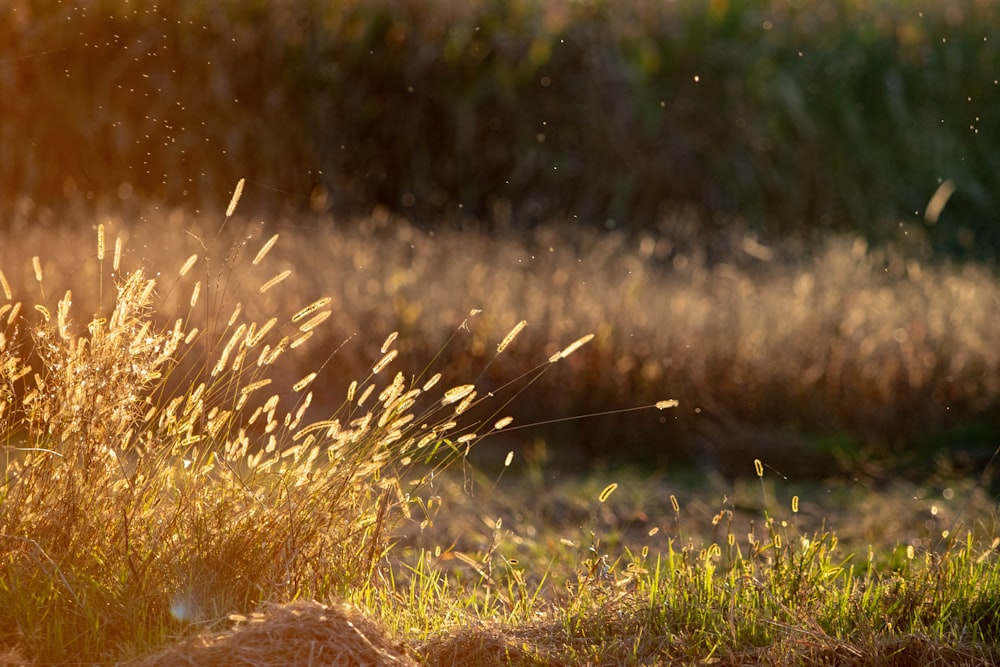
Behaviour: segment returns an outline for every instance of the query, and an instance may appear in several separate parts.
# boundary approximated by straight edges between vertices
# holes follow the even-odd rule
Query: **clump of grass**
[[[32,307],[21,302],[3,275],[5,305],[0,306],[0,429],[5,465],[0,497],[0,644],[20,648],[37,661],[55,662],[70,654],[105,663],[155,648],[168,637],[219,626],[232,613],[249,613],[262,601],[339,597],[386,584],[382,567],[393,525],[410,512],[411,495],[447,466],[466,455],[473,443],[510,423],[500,412],[483,418],[481,398],[473,381],[449,385],[439,372],[409,376],[389,370],[399,354],[395,332],[386,338],[364,376],[351,384],[341,405],[315,419],[312,415],[312,385],[323,365],[291,381],[277,370],[331,315],[330,298],[322,296],[299,308],[254,315],[253,304],[236,300],[238,282],[250,282],[261,296],[280,289],[290,270],[267,271],[265,259],[277,237],[266,240],[246,267],[239,263],[250,237],[233,244],[221,266],[214,265],[209,247],[185,260],[173,284],[151,276],[147,270],[121,268],[122,239],[117,241],[113,260],[106,256],[104,225],[98,227],[97,273],[115,288],[109,307],[77,321],[69,291],[52,307],[42,259],[32,256],[32,271],[41,300]],[[537,366],[523,378],[527,384],[590,339],[584,336]],[[524,325],[519,323],[497,346],[494,358],[505,352]],[[160,306],[172,298],[179,316],[164,323]],[[227,212],[227,221],[239,198],[239,187]]]
[[[770,487],[759,488],[762,511],[748,526],[734,503],[715,517],[716,535],[705,543],[672,538],[659,548],[634,548],[642,539],[606,542],[586,519],[576,531],[570,524],[532,534],[533,522],[504,522],[506,535],[482,539],[488,547],[457,561],[444,552],[421,551],[408,588],[423,605],[387,613],[405,631],[419,626],[414,617],[436,607],[454,610],[456,599],[476,621],[451,627],[420,625],[419,651],[426,664],[661,664],[667,660],[693,664],[715,659],[723,664],[882,664],[891,658],[980,665],[1000,657],[996,642],[999,575],[995,538],[984,543],[970,531],[945,531],[934,545],[855,553],[844,549],[836,535],[825,528],[814,531],[800,527],[798,496],[778,507]],[[609,484],[592,494],[589,501],[594,518],[626,487]],[[542,555],[526,557],[536,539],[546,544]],[[686,509],[671,497],[675,515]],[[493,511],[493,503],[479,503],[480,511]],[[485,594],[497,590],[494,604]]]

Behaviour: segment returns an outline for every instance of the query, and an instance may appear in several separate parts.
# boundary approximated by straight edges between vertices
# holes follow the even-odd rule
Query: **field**
[[[973,664],[997,659],[997,531],[992,459],[998,357],[990,340],[998,318],[996,277],[986,267],[918,264],[896,251],[834,237],[810,259],[736,235],[713,258],[678,231],[636,240],[546,226],[530,237],[425,231],[384,215],[354,221],[215,219],[149,209],[135,226],[106,215],[65,228],[54,246],[50,230],[15,224],[15,242],[4,244],[3,428],[6,463],[0,531],[4,541],[0,625],[10,664],[113,664],[239,664],[248,651],[261,664],[333,664],[335,657],[388,664],[652,664],[663,661],[768,664],[839,662],[877,664],[924,659]],[[597,467],[581,468],[582,453],[604,446],[627,451],[639,468],[610,455]],[[314,655],[296,654],[307,636]]]
[[[63,665],[875,665],[1000,664],[1000,345],[998,122],[998,4],[976,0],[663,3],[659,0],[427,0],[294,0],[143,3],[14,0],[0,16],[0,441],[0,667]]]

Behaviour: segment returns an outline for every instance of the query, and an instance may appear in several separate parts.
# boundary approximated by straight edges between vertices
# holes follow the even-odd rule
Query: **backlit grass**
[[[791,661],[879,661],[892,655],[965,662],[997,658],[998,579],[995,512],[986,460],[970,459],[972,481],[954,475],[959,457],[932,458],[921,470],[928,481],[906,486],[871,451],[902,451],[917,431],[981,416],[996,403],[997,361],[992,339],[996,279],[983,268],[918,265],[903,253],[839,239],[797,263],[749,237],[733,237],[726,255],[714,258],[668,228],[634,240],[541,228],[533,239],[426,234],[400,221],[377,217],[319,231],[229,217],[224,223],[150,212],[141,226],[104,218],[53,245],[30,228],[3,249],[2,428],[5,468],[0,505],[0,644],[32,663],[111,663],[141,657],[200,632],[222,644],[257,622],[329,623],[314,607],[268,608],[293,601],[351,602],[394,638],[402,657],[431,664],[651,664],[668,660],[779,664]],[[600,467],[575,485],[567,458],[641,443],[697,465],[665,467],[671,478],[658,480]],[[545,431],[530,421],[643,407],[647,410],[578,421],[587,428]],[[843,445],[827,445],[813,434],[835,426],[850,435]],[[208,640],[174,644],[193,655]],[[801,459],[825,468],[792,469]],[[895,428],[899,440],[878,440]]]

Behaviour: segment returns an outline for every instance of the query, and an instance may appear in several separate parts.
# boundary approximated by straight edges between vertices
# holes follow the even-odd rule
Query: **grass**
[[[177,664],[233,664],[251,645],[262,664],[348,659],[427,664],[641,664],[718,661],[724,664],[982,662],[1000,659],[996,512],[987,463],[972,463],[983,483],[954,475],[955,457],[929,461],[922,484],[906,485],[857,440],[829,455],[857,478],[792,472],[787,465],[819,447],[800,425],[825,426],[813,402],[841,406],[856,437],[874,437],[901,417],[946,422],[935,406],[969,416],[994,405],[997,359],[991,340],[996,282],[983,268],[918,265],[898,252],[835,240],[809,260],[794,263],[745,236],[727,260],[714,263],[681,236],[599,237],[540,229],[532,243],[445,234],[435,237],[388,218],[370,217],[350,227],[275,232],[235,216],[205,224],[181,214],[150,214],[158,224],[129,225],[110,219],[59,237],[64,251],[29,230],[4,246],[1,356],[4,477],[0,495],[0,640],[9,664]],[[715,457],[666,480],[601,468],[578,480],[559,462],[573,451],[540,428],[516,431],[530,421],[597,410],[641,422],[646,442],[713,443]],[[804,421],[778,431],[800,448],[789,452],[762,420],[782,394]],[[744,477],[708,472],[728,460]],[[596,425],[589,446],[614,443]],[[320,654],[294,655],[306,637]],[[680,398],[680,406],[655,410],[657,400]]]

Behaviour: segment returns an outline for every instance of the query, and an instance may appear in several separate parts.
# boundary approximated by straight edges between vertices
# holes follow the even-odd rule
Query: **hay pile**
[[[174,667],[178,665],[197,665],[201,667],[268,667],[294,665],[304,667],[344,667],[368,665],[391,666],[403,665],[414,666],[417,662],[406,654],[405,647],[392,641],[383,631],[354,608],[346,605],[326,607],[316,603],[297,602],[271,605],[247,618],[233,617],[236,623],[232,629],[192,637],[169,647],[154,655],[128,664],[128,667]]]

